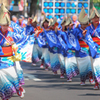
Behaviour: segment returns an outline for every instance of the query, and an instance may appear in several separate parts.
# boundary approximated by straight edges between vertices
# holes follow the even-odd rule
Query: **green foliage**
[[[39,0],[37,0],[37,5],[39,5]]]

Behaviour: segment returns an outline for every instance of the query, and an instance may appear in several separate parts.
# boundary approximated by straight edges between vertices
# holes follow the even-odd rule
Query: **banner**
[[[16,60],[21,61],[28,62],[32,62],[32,53],[34,44],[35,38],[31,36],[27,36],[27,37],[23,42],[15,44],[13,47],[15,55],[15,60],[16,58],[15,62]]]
[[[23,11],[24,9],[24,1],[22,0],[20,1],[19,1],[18,5],[19,7],[19,11]]]

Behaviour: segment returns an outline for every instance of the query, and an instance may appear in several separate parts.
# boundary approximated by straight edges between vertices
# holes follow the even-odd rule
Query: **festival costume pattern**
[[[79,44],[81,43],[82,40],[83,42],[82,37],[83,37],[82,33],[82,29],[80,27],[76,28],[73,30],[69,31],[69,34],[67,35],[71,35],[67,37],[70,39],[68,42],[68,44],[69,42],[71,46],[72,44],[72,47],[75,51],[75,55],[78,67],[80,75],[80,78],[81,82],[85,82],[88,77],[89,79],[89,76],[92,76],[92,68],[90,67],[92,67],[89,55],[89,51],[87,47],[83,47],[85,46],[84,43],[85,45],[84,41],[83,44]],[[74,39],[74,43],[72,40],[71,42],[71,37],[73,41]],[[83,61],[87,62],[85,63],[85,65]],[[80,43],[79,41],[80,39]]]
[[[15,42],[17,46],[16,50],[14,46],[13,51],[13,55],[8,57],[0,57],[1,67],[0,66],[1,76],[1,80],[2,78],[1,82],[2,81],[0,86],[1,90],[0,88],[0,94],[3,100],[4,99],[10,99],[8,98],[12,97],[13,93],[18,92],[19,90],[19,86],[24,84],[23,79],[24,78],[19,76],[22,76],[23,72],[19,72],[21,71],[20,67],[17,66],[15,71],[14,65],[15,66],[14,62],[17,60],[17,61],[22,60],[27,61],[31,61],[31,56],[29,56],[27,52],[28,48],[25,52],[25,50],[23,50],[23,48],[28,47],[28,42],[29,44],[34,42],[33,38],[31,36],[32,40],[31,42],[29,41],[25,41],[25,38],[30,40],[30,38],[23,37],[23,35],[21,35],[8,31],[7,32],[5,36],[3,36],[1,30],[0,32],[0,36],[1,34],[0,41],[1,39],[0,45],[3,46],[9,46],[11,42],[12,43],[14,43]],[[4,53],[3,54],[2,49],[0,49],[1,52],[0,53],[1,56],[5,54]],[[9,71],[11,68],[11,75],[10,75]],[[31,50],[29,54],[31,55]],[[23,40],[23,42],[21,41]],[[19,43],[20,45],[18,45]],[[17,47],[19,46],[19,48]],[[6,74],[6,78],[5,76]],[[22,45],[21,43],[22,42]]]
[[[88,29],[86,36],[87,37],[88,37],[88,38],[89,39],[85,38],[88,42],[92,36],[93,41],[94,40],[95,45],[91,47],[90,45],[90,50],[91,51],[93,52],[90,52],[91,60],[93,72],[94,78],[96,82],[100,82],[100,63],[99,65],[100,57],[100,48],[99,44],[100,46],[99,41],[100,37],[99,39],[100,35],[99,36],[100,31],[99,33],[100,28],[99,30],[100,24],[98,25],[96,29],[94,27],[92,23],[88,28],[87,26],[87,31]],[[94,53],[91,49],[92,47],[94,51]],[[89,35],[91,35],[91,37],[89,37]],[[96,39],[95,40],[95,38],[96,38]]]
[[[20,63],[19,61],[15,61],[15,66],[14,67],[17,73],[19,81],[19,85],[21,86],[25,84],[24,79],[23,73],[23,69],[21,68]],[[22,29],[24,28],[22,28],[18,25],[12,21],[11,20],[11,24],[10,24],[8,29],[9,31],[17,33],[17,34],[21,34],[21,33],[25,35],[25,31]]]
[[[32,63],[37,63],[41,57],[42,56],[41,49],[38,44],[37,37],[35,37],[34,45],[33,48],[32,59]],[[34,29],[35,28],[30,25],[27,25],[26,28],[26,35],[31,35],[35,33]]]
[[[58,50],[59,44],[56,44],[60,42],[57,40],[57,36],[56,36],[54,31],[50,30],[51,31],[45,31],[46,38],[48,45],[48,49],[50,57],[50,62],[52,71],[55,73],[57,73],[57,71],[60,67],[60,64],[57,52],[58,52]],[[57,43],[57,41],[58,41],[58,42]]]

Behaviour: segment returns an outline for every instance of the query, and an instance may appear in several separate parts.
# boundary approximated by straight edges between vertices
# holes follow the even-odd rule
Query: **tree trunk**
[[[30,12],[30,16],[34,15],[35,16],[37,8],[37,0],[31,0]]]

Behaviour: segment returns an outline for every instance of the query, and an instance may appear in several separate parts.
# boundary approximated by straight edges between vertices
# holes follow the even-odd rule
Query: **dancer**
[[[35,40],[33,48],[32,62],[33,67],[34,66],[36,66],[36,62],[37,64],[38,60],[39,62],[42,55],[41,49],[38,45],[37,37],[35,37]],[[35,16],[32,21],[31,17],[30,19],[29,17],[28,22],[26,28],[26,34],[29,35],[35,34],[35,28],[37,28],[37,22],[38,24],[37,20],[37,16]]]
[[[72,51],[73,49],[70,43],[68,42],[71,41],[72,41],[73,37],[72,39],[69,33],[70,33],[69,27],[70,28],[71,27],[72,29],[73,25],[72,22],[69,16],[68,15],[65,25],[64,23],[65,29],[65,31],[64,31],[67,37],[66,41],[68,48],[68,49],[64,54],[65,59],[64,57],[65,67],[67,79],[68,82],[71,82],[73,77],[77,76],[79,73],[79,71],[77,65],[76,59],[73,52]]]
[[[38,43],[40,44],[38,44],[42,49],[42,58],[41,56],[42,62],[40,68],[43,68],[45,65],[45,70],[49,70],[48,69],[50,66],[50,57],[48,51],[48,47],[45,33],[43,32],[46,30],[48,30],[48,27],[49,21],[45,16],[44,19],[41,24],[44,31],[39,35],[38,39]]]
[[[8,28],[10,24],[10,18],[8,13],[6,13],[6,9],[2,4],[0,11],[0,26],[1,24],[0,35],[1,35],[0,38],[0,46],[1,50],[0,51],[1,51],[0,56],[1,60],[0,75],[1,73],[0,78],[1,76],[0,85],[1,83],[0,88],[0,95],[2,99],[3,100],[7,100],[11,98],[13,94],[17,92],[17,93],[22,99],[24,96],[24,90],[23,92],[22,88],[20,88],[19,79],[14,67],[14,61],[15,63],[14,55],[12,50],[13,50],[12,48],[13,44],[15,41],[19,41],[19,39],[23,39],[23,36],[20,35],[15,33],[17,35],[15,36],[13,32],[9,31],[8,32]]]
[[[79,19],[78,19],[80,23],[81,27],[80,27],[73,29],[72,33],[70,30],[69,33],[71,37],[70,38],[73,36],[73,38],[74,42],[72,44],[71,41],[69,41],[72,46],[76,48],[75,53],[76,58],[78,67],[79,68],[80,78],[81,82],[80,85],[85,85],[85,82],[88,77],[91,84],[95,84],[95,83],[92,76],[92,70],[91,66],[92,67],[90,58],[89,53],[89,48],[88,50],[89,46],[83,41],[83,37],[82,39],[83,35],[82,36],[83,31],[87,28],[89,22],[88,17],[88,16],[85,12],[85,11],[84,7],[83,7],[79,15]]]
[[[90,48],[91,53],[90,51],[90,53],[92,66],[93,68],[93,73],[95,80],[95,84],[94,89],[97,89],[95,90],[99,89],[100,76],[99,78],[100,74],[100,62],[99,64],[100,58],[100,42],[99,44],[100,40],[100,34],[99,29],[100,31],[99,26],[100,28],[99,19],[100,15],[94,6],[93,8],[89,18],[92,22],[90,26],[85,30],[87,30],[86,35],[87,37],[87,35],[91,35],[94,42],[95,42],[96,46],[97,47],[93,46],[93,48],[96,52],[96,47],[97,49],[97,53],[93,53]],[[89,39],[88,40],[89,42]]]

